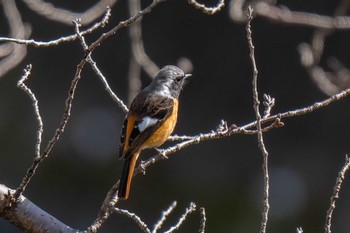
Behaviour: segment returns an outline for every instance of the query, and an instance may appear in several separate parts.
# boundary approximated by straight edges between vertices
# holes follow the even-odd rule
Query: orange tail
[[[139,156],[140,152],[136,152],[136,153],[132,155],[126,160],[125,161],[122,173],[120,180],[118,192],[118,197],[122,199],[128,199],[129,194],[130,190],[131,181],[132,181],[133,174],[138,156]]]

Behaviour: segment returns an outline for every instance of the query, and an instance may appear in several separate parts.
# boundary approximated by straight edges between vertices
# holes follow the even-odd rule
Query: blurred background
[[[211,16],[203,13],[184,1],[169,0],[160,4],[142,19],[143,43],[147,54],[157,66],[185,64],[193,76],[181,95],[178,123],[174,133],[180,135],[196,135],[214,130],[223,118],[229,123],[241,126],[255,120],[252,96],[252,71],[244,23],[233,20],[230,9],[236,1],[225,1],[226,5],[220,12]],[[233,135],[232,137],[206,142],[191,146],[148,168],[145,176],[139,174],[133,181],[130,198],[126,201],[120,202],[119,206],[137,214],[151,227],[159,218],[162,211],[176,199],[178,206],[164,226],[163,231],[176,222],[191,201],[206,209],[206,232],[258,232],[261,220],[263,185],[262,156],[258,148],[256,135]],[[63,222],[74,228],[83,229],[91,225],[107,192],[120,176],[123,162],[118,160],[117,146],[119,142],[120,130],[125,114],[111,98],[90,66],[86,65],[77,89],[70,120],[63,135],[30,183],[24,195],[37,205]],[[303,227],[304,232],[322,232],[334,184],[350,146],[350,99],[346,98],[327,107],[306,115],[282,120],[286,126],[264,134],[265,144],[269,153],[270,185],[270,210],[267,232],[296,232],[296,227]],[[42,150],[52,137],[61,120],[69,87],[77,65],[84,54],[78,40],[46,48],[29,46],[24,59],[0,78],[0,182],[11,188],[17,188],[33,159],[37,125],[31,102],[27,95],[15,87],[26,65],[33,64],[32,74],[27,84],[38,98],[44,129]],[[277,99],[272,114],[293,110],[327,98],[331,91],[326,91],[310,74],[314,64],[306,68],[301,61],[299,51],[315,38],[315,27],[283,23],[257,15],[252,24],[253,36],[259,73],[259,91]],[[129,93],[130,61],[132,57],[129,29],[124,28],[101,44],[92,55],[114,92],[127,104]],[[350,67],[350,30],[345,30],[325,31],[324,50],[316,65],[333,74],[348,74],[345,67]],[[31,30],[30,38],[45,41],[74,33],[74,27],[46,18],[30,8],[27,1],[15,1],[22,20]],[[292,10],[332,16],[345,1],[323,0],[284,0],[277,3]],[[348,232],[350,227],[350,179],[345,179],[333,218],[332,231],[340,233]],[[85,38],[89,44],[102,33],[129,17],[128,1],[117,1],[112,8],[112,16],[108,25]],[[125,216],[113,214],[99,232],[141,232],[137,225]],[[98,1],[52,1],[55,7],[83,13]],[[200,218],[199,212],[194,212],[177,232],[198,232]],[[4,0],[1,9],[0,31],[2,36],[9,36],[11,29],[6,18]],[[0,218],[0,232],[16,233],[20,231]],[[141,69],[141,87],[147,86],[151,80],[147,72]],[[154,149],[142,152],[143,161],[155,154]],[[142,1],[143,9],[152,1]],[[342,85],[334,85],[341,89],[347,81],[342,81]],[[213,1],[201,1],[209,5],[213,5]],[[330,63],[338,67],[334,73]],[[350,8],[345,3],[344,14]]]

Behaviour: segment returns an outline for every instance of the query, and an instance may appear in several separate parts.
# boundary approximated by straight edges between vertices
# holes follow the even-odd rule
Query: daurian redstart
[[[186,79],[192,75],[184,73],[179,67],[169,65],[162,68],[150,84],[137,95],[131,104],[130,109],[125,119],[121,134],[119,149],[119,158],[125,160],[123,169],[119,185],[118,197],[122,199],[127,199],[129,195],[131,183],[135,166],[140,153],[143,149],[157,147],[163,144],[173,131],[177,121],[178,107],[178,99]]]

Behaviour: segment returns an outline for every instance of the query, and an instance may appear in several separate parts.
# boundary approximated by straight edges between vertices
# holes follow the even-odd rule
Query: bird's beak
[[[192,76],[192,74],[185,74],[184,78],[186,79]]]

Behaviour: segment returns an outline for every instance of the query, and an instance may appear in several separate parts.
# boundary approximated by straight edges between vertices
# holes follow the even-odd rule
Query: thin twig
[[[193,139],[195,136],[190,136],[184,135],[180,136],[175,134],[175,135],[170,136],[167,141],[181,141]]]
[[[128,217],[137,223],[137,224],[141,229],[142,230],[147,233],[151,233],[151,232],[146,224],[142,221],[140,217],[135,214],[123,209],[116,208],[114,209],[116,213],[122,214]]]
[[[4,41],[7,42],[11,42],[19,44],[28,45],[36,47],[46,47],[55,46],[65,42],[70,42],[75,40],[78,39],[77,33],[73,35],[71,35],[62,37],[48,41],[37,41],[33,39],[19,39],[14,38],[0,37],[0,42]],[[105,26],[108,22],[111,15],[111,9],[107,6],[106,12],[102,20],[96,23],[92,26],[85,30],[81,32],[82,37],[83,36],[91,33],[97,29]]]
[[[97,66],[96,62],[93,60],[91,54],[88,54],[87,58],[86,56],[86,61],[90,64],[93,69],[102,82],[107,92],[111,97],[123,111],[127,113],[128,111],[128,109],[121,99],[119,99],[117,95],[113,92],[108,83],[106,79],[100,70]],[[86,42],[84,37],[80,31],[80,21],[78,18],[77,20],[73,20],[73,22],[75,26],[75,30],[77,35],[81,42],[81,44],[85,52],[88,48],[88,46]]]
[[[16,199],[22,194],[41,163],[42,163],[44,159],[48,157],[52,149],[64,131],[69,119],[71,114],[72,104],[75,95],[75,91],[78,83],[81,77],[81,73],[83,68],[87,61],[83,59],[78,65],[76,71],[75,75],[72,81],[68,92],[68,96],[65,103],[65,107],[63,115],[61,121],[52,138],[48,143],[44,150],[41,154],[39,158],[34,158],[33,162],[31,166],[27,171],[25,176],[23,178],[21,183],[14,194],[14,198]]]
[[[193,6],[197,9],[202,10],[202,12],[207,14],[212,15],[222,10],[222,9],[225,5],[225,4],[224,0],[219,0],[219,1],[216,6],[211,7],[207,7],[203,4],[198,3],[196,0],[188,0],[188,3]]]
[[[326,215],[325,232],[326,233],[331,233],[331,228],[332,216],[333,212],[336,207],[336,202],[339,198],[339,193],[346,174],[350,168],[350,158],[347,156],[346,155],[345,162],[345,163],[338,175],[335,185],[333,189],[333,194],[331,197],[330,201],[330,205]]]
[[[146,14],[151,12],[154,7],[155,7],[160,3],[165,1],[167,0],[153,0],[153,2],[145,8],[134,15],[128,19],[124,21],[119,22],[119,24],[107,32],[102,34],[99,38],[92,43],[86,51],[86,53],[87,55],[97,48],[104,40],[113,35],[122,28],[127,27],[139,18],[145,15]]]
[[[198,232],[200,233],[204,233],[205,232],[206,218],[205,208],[203,207],[201,207],[200,210],[201,219],[200,223],[200,227]]]
[[[118,107],[119,107],[126,113],[128,112],[128,108],[120,98],[114,93],[109,85],[107,80],[100,70],[97,66],[96,62],[92,59],[90,55],[87,57],[87,61],[91,66],[94,71],[99,78],[104,86],[105,89],[115,103],[117,103]]]
[[[168,230],[163,233],[170,233],[174,232],[174,231],[179,229],[179,228],[184,222],[189,214],[190,214],[196,210],[196,206],[195,203],[191,202],[189,207],[187,208],[186,209],[185,213],[182,215],[178,221],[175,226],[173,226]]]
[[[177,202],[175,201],[171,203],[171,204],[166,210],[162,211],[162,214],[160,218],[154,226],[154,228],[152,232],[152,233],[156,233],[162,226],[169,214],[174,210],[177,205]]]
[[[52,149],[64,131],[69,119],[71,114],[72,104],[75,95],[75,91],[78,83],[81,78],[81,73],[86,63],[86,59],[82,59],[77,66],[74,78],[73,79],[70,88],[68,92],[68,96],[65,102],[65,107],[63,115],[61,121],[52,138],[48,143],[46,147],[39,157],[35,157],[31,166],[27,171],[25,176],[23,178],[21,183],[13,195],[14,199],[16,199],[22,194],[41,163],[42,163],[44,159],[48,157]],[[77,37],[82,38],[81,33],[77,33]],[[76,23],[76,29],[80,29]]]
[[[38,101],[35,95],[24,83],[29,77],[31,73],[32,68],[32,64],[28,65],[24,71],[24,74],[20,80],[18,81],[17,86],[21,89],[29,96],[32,101],[33,106],[38,126],[37,134],[37,138],[35,148],[35,159],[39,159],[41,151],[40,151],[42,139],[43,129],[43,122],[40,113],[38,103]]]
[[[255,50],[252,39],[251,22],[253,18],[253,10],[251,6],[248,6],[247,18],[248,18],[246,30],[247,30],[247,36],[250,53],[250,58],[252,63],[253,69],[253,83],[252,81],[253,89],[253,94],[254,108],[257,121],[257,126],[258,146],[262,153],[263,157],[263,166],[262,164],[263,169],[264,183],[263,205],[262,218],[260,230],[261,233],[265,233],[268,220],[268,214],[270,206],[269,205],[269,185],[268,162],[268,153],[266,149],[264,144],[263,135],[261,127],[261,116],[259,110],[259,106],[260,104],[258,94],[257,82],[258,76],[258,72],[255,60]]]

